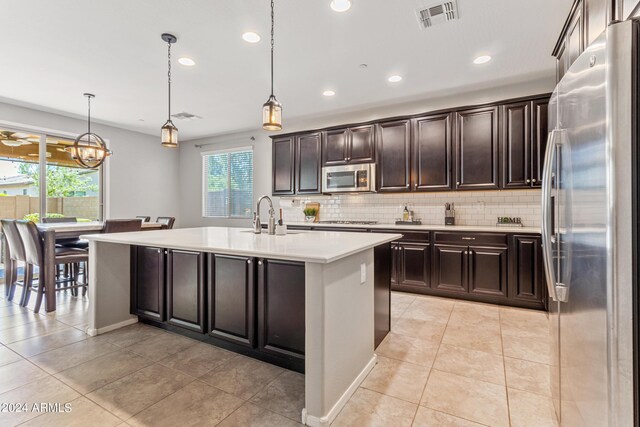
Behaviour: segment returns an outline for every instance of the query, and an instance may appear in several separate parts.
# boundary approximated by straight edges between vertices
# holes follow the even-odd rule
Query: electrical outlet
[[[365,284],[366,282],[366,264],[364,263],[363,262],[360,266],[360,276],[361,284]]]

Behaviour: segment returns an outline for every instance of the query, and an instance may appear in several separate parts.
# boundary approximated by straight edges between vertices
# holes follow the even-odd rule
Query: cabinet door
[[[398,243],[392,243],[391,248],[392,253],[391,256],[391,283],[392,287],[398,284],[398,263],[399,265],[398,259],[400,256],[400,249]]]
[[[549,99],[533,100],[532,107],[532,168],[531,179],[533,187],[540,187],[542,183],[542,175],[548,135],[548,105]]]
[[[574,13],[569,24],[566,39],[566,48],[568,57],[567,70],[584,50],[585,45],[584,5],[584,1],[578,1]]]
[[[498,107],[486,107],[456,113],[456,188],[461,190],[498,189]]]
[[[349,133],[348,129],[340,129],[336,130],[326,131],[324,140],[322,153],[323,157],[323,166],[328,166],[346,164],[348,155],[348,145]]]
[[[375,147],[374,143],[375,131],[374,125],[367,125],[363,126],[355,127],[350,128],[349,147],[347,159],[349,163],[353,164],[358,163],[369,163],[375,161]]]
[[[467,246],[434,244],[434,278],[432,284],[432,288],[438,290],[461,293],[466,293],[468,290],[468,263]]]
[[[209,285],[209,331],[210,335],[251,348],[255,346],[255,288],[254,281],[255,271],[253,258],[237,256],[217,255],[211,254],[209,258],[209,272],[210,276]]]
[[[274,139],[272,143],[273,147],[272,163],[273,171],[273,195],[290,195],[294,194],[295,188],[294,182],[295,162],[295,144],[294,137],[285,137],[283,138]]]
[[[400,243],[400,259],[398,276],[399,278],[399,285],[415,286],[427,288],[430,286],[430,244]]]
[[[507,297],[507,274],[508,270],[507,261],[507,247],[499,247],[493,248],[489,247],[469,246],[469,292],[478,295],[486,295],[502,297]]]
[[[410,120],[394,121],[378,125],[377,153],[378,159],[377,166],[378,192],[389,192],[410,191]]]
[[[205,309],[204,292],[204,254],[197,252],[174,250],[167,250],[167,319],[168,323],[205,334],[205,322],[204,313]]]
[[[296,194],[317,194],[321,192],[321,133],[311,133],[313,134],[302,135],[297,137],[296,158]]]
[[[587,18],[586,29],[585,45],[588,46],[606,29],[608,16],[607,9],[609,5],[609,1],[605,0],[588,0],[585,5],[585,13]],[[618,7],[622,7],[620,6],[616,5]]]
[[[541,240],[539,237],[527,235],[514,235],[512,239],[510,251],[510,267],[511,271],[509,285],[509,298],[522,301],[529,301],[533,303],[543,303],[543,287],[544,281],[542,269],[541,248]]]
[[[304,359],[305,343],[305,268],[303,263],[277,260],[258,260],[258,345],[261,352],[293,359]]]
[[[417,119],[413,121],[414,133],[412,152],[413,160],[412,182],[415,190],[449,190],[451,186],[452,123],[453,119],[453,114],[441,114]]]
[[[502,106],[502,135],[501,139],[502,147],[502,182],[503,188],[528,188],[531,184],[530,172],[531,118],[531,102],[525,101]]]
[[[133,260],[132,277],[134,285],[132,288],[132,314],[158,321],[164,321],[166,317],[165,302],[165,255],[163,249],[150,247],[137,246],[132,248],[132,256]]]

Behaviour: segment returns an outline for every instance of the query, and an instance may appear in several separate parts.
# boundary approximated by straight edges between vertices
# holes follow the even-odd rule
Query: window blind
[[[234,151],[222,151],[203,154],[203,173],[204,177],[203,212],[203,217],[228,217],[247,218],[251,217],[253,197],[253,149],[243,149]]]

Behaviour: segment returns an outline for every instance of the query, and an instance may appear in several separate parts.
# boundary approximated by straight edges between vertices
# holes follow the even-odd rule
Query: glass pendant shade
[[[178,131],[177,127],[173,124],[171,120],[169,120],[161,127],[161,142],[162,146],[172,148],[176,148],[178,145]]]
[[[263,106],[263,129],[270,131],[278,131],[282,129],[282,106],[277,100],[274,95],[271,95],[268,100]]]
[[[92,169],[99,167],[104,161],[106,157],[110,156],[113,153],[107,149],[105,141],[98,135],[90,132],[87,132],[76,138],[73,145],[67,149],[73,159],[81,166],[85,168]]]

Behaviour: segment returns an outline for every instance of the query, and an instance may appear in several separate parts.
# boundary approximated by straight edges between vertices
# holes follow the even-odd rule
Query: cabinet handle
[[[456,185],[459,186],[460,184],[459,180],[457,183],[456,181]]]
[[[262,261],[258,261],[258,265],[262,265],[264,263]]]
[[[532,180],[528,179],[527,178],[526,183],[530,183],[531,181]]]
[[[247,264],[251,264],[251,260],[247,260]]]
[[[465,240],[475,240],[475,237],[463,237],[460,239]]]
[[[533,179],[532,182],[535,183],[538,181],[535,179]]]

